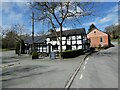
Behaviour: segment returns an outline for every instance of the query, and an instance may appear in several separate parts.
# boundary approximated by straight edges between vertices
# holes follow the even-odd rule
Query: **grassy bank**
[[[111,39],[112,42],[118,42],[118,39]]]

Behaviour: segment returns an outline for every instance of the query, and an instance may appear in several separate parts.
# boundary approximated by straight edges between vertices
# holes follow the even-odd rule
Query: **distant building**
[[[90,41],[90,47],[100,47],[101,45],[101,47],[105,46],[109,46],[110,44],[110,39],[109,35],[103,32],[96,28],[92,28],[92,29],[87,35],[87,37]]]
[[[89,46],[87,42],[88,41],[87,36],[85,29],[86,28],[79,28],[81,29],[77,29],[67,30],[62,32],[62,49],[65,50],[73,50],[82,49],[87,50],[88,47],[89,49]],[[59,41],[56,36],[55,31],[54,33],[51,29],[48,34],[43,36],[38,36],[34,38],[34,48],[37,52],[41,53],[42,52],[48,53],[48,54],[53,51],[59,51],[60,49],[60,45]],[[32,46],[32,38],[27,38],[29,39],[25,39],[24,41],[26,45],[27,48],[26,49],[30,51]],[[60,32],[58,31],[56,32],[59,38],[60,38]]]

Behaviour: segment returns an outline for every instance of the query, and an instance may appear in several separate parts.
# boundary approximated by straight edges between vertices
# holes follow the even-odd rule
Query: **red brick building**
[[[96,28],[94,28],[91,30],[92,31],[88,33],[87,36],[87,37],[90,41],[90,47],[97,47],[101,46],[101,47],[105,46],[109,46],[110,41],[109,36],[109,35],[101,31]]]

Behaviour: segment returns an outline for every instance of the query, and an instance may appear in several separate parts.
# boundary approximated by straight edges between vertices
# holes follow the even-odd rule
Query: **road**
[[[3,67],[2,70],[2,74],[0,77],[0,83],[2,80],[2,87],[5,88],[64,88],[68,81],[75,71],[76,69],[79,65],[81,61],[85,56],[85,55],[80,56],[76,58],[63,60],[49,60],[48,58],[42,59],[33,60],[32,61],[31,56],[19,56],[21,57],[15,56],[15,55],[12,50],[11,55],[9,53],[11,52],[4,53],[4,55],[3,66],[5,63],[5,65],[14,63],[14,65],[11,65],[7,67]],[[118,86],[118,47],[116,44],[116,46],[93,54],[87,58],[81,67],[80,70],[76,76],[71,86],[71,88],[117,88]],[[7,57],[4,56],[7,55]]]
[[[83,55],[76,58],[63,60],[50,60],[42,59],[32,60],[31,57],[24,58],[20,59],[19,57],[19,60],[13,63],[17,63],[15,65],[8,67],[3,67],[2,78],[2,84],[3,88],[64,88],[66,83],[67,83],[70,77],[73,73],[79,64],[82,59],[83,59],[85,55]],[[6,58],[5,62],[7,60]]]
[[[115,45],[115,47],[112,47],[106,50],[102,50],[99,52],[93,54],[87,58],[86,59],[77,75],[76,76],[71,86],[71,88],[118,88],[118,45]]]

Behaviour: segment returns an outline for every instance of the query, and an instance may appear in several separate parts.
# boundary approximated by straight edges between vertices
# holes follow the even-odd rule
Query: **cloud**
[[[30,8],[28,6],[27,2],[15,2],[16,7],[17,7],[22,10],[20,11],[23,13],[27,12]]]
[[[83,24],[84,26],[88,26],[93,23],[93,24],[98,25],[100,25],[105,26],[103,25],[109,23],[114,24],[118,23],[118,13],[116,12],[117,10],[115,5],[114,9],[113,8],[109,10],[108,9],[109,13],[105,14],[107,15],[102,18],[100,17],[96,17],[96,18],[91,20],[91,21]],[[114,12],[115,13],[111,13],[110,10],[114,10]]]
[[[85,26],[90,26],[92,24],[96,25],[96,22],[89,22],[87,23],[82,24]]]
[[[23,18],[22,20],[23,16],[21,13],[19,13],[11,12],[9,16],[8,17],[9,21],[12,21],[12,23],[19,23],[17,22],[22,23],[23,23]]]
[[[101,24],[102,23],[113,22],[113,24],[117,22],[118,20],[118,13],[117,12],[115,13],[109,13],[103,18],[99,20]]]
[[[107,13],[111,13],[118,12],[118,5],[115,6],[109,10],[108,9]]]
[[[99,20],[100,23],[104,23],[108,22],[112,20],[113,15],[107,15],[107,16]]]
[[[72,29],[68,27],[63,27],[63,31],[68,30]],[[56,31],[60,31],[60,28],[57,28]]]
[[[10,12],[12,7],[11,3],[9,3],[3,2],[2,5],[2,12],[9,13]]]
[[[11,25],[10,26],[14,24],[19,24],[17,23],[24,24],[22,23],[26,22],[24,18],[25,17],[25,13],[27,13],[28,9],[28,7],[26,7],[26,3],[22,2],[3,2],[2,5],[2,18],[3,22],[2,23],[7,25]]]

